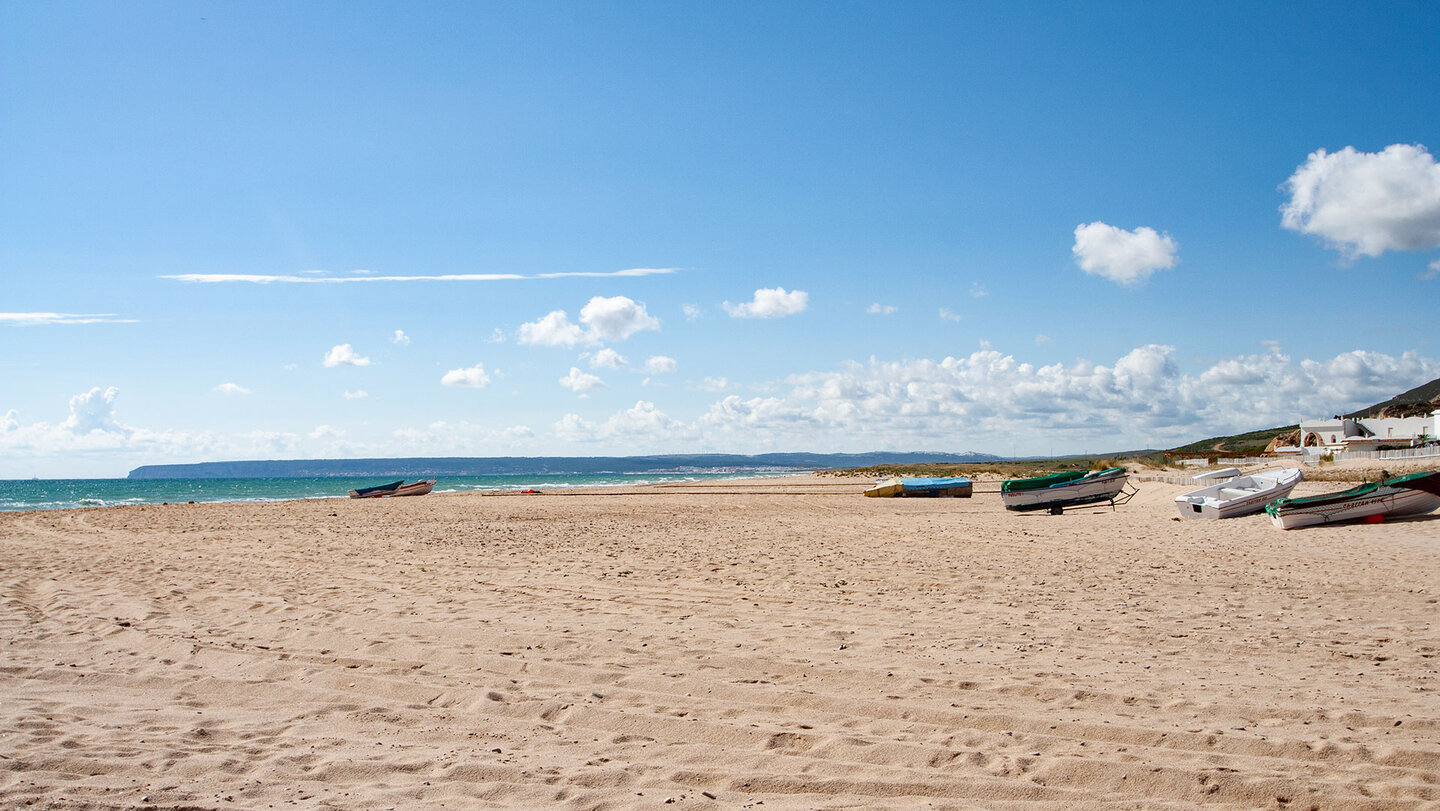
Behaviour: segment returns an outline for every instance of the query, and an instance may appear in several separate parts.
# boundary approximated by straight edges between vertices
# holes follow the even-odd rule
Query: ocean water
[[[349,490],[393,481],[401,477],[387,478],[314,477],[306,478],[225,479],[148,479],[0,480],[0,511],[68,509],[125,505],[197,502],[242,502],[347,497]],[[776,473],[726,471],[710,473],[552,474],[439,477],[433,492],[539,490],[584,487],[627,486],[673,482],[699,482],[751,477]]]

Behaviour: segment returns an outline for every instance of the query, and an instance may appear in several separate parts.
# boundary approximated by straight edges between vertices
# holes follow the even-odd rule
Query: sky
[[[117,477],[142,464],[301,458],[905,451],[1046,455],[1156,448],[1343,413],[1440,377],[1440,48],[1440,4],[1093,2],[43,2],[0,3],[0,478]]]

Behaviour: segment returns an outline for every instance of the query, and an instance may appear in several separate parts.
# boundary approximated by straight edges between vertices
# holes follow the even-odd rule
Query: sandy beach
[[[1221,522],[1179,521],[1171,500],[1187,486],[1144,481],[1130,504],[1047,515],[1005,513],[994,482],[978,481],[973,499],[865,499],[862,480],[811,477],[546,495],[435,494],[414,499],[152,506],[0,514],[0,807],[72,809],[457,808],[1440,808],[1440,517],[1280,532],[1261,515]],[[1340,489],[1307,481],[1297,495]]]

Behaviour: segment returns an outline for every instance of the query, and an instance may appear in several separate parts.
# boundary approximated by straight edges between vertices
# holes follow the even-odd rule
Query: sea
[[[350,490],[396,480],[373,477],[311,477],[305,478],[167,479],[62,479],[0,480],[0,511],[76,509],[126,505],[198,502],[256,502],[347,497]],[[650,484],[700,482],[790,474],[750,470],[715,472],[560,474],[523,474],[439,477],[433,492],[554,490],[577,488],[637,486]]]

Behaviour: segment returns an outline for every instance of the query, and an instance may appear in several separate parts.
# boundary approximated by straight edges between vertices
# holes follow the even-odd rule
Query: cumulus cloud
[[[396,328],[391,339],[392,343],[401,346],[406,346],[410,345],[411,341],[410,337],[402,330]]]
[[[360,390],[346,391],[342,393],[343,398],[349,400],[357,400],[369,398],[368,392],[362,389],[358,389]]]
[[[938,311],[938,317],[942,320],[958,323],[962,320],[962,316],[945,307],[941,307]]]
[[[346,365],[363,367],[371,364],[371,359],[358,355],[349,343],[334,346],[326,355],[323,361],[323,365],[328,368]]]
[[[247,395],[252,393],[251,390],[233,382],[227,382],[215,386],[213,390],[218,393],[226,395]]]
[[[597,296],[592,298],[581,310],[580,319],[595,337],[601,340],[615,342],[620,341],[639,331],[660,329],[660,322],[646,311],[645,305],[624,296],[602,297]]]
[[[633,407],[615,413],[602,422],[589,421],[576,414],[566,414],[551,427],[557,437],[569,442],[607,443],[612,447],[631,449],[667,447],[667,443],[692,440],[695,435],[692,428],[660,411],[653,402],[640,400]]]
[[[1429,263],[1426,271],[1422,272],[1420,278],[1423,280],[1433,280],[1440,277],[1440,260],[1436,260]]]
[[[441,385],[452,387],[483,388],[489,385],[491,379],[484,369],[483,364],[478,363],[472,367],[449,370],[442,376]]]
[[[1423,251],[1440,247],[1440,166],[1422,145],[1394,144],[1377,153],[1360,152],[1349,146],[1332,154],[1323,149],[1313,152],[1282,186],[1291,196],[1281,208],[1283,228],[1319,237],[1329,247],[1340,251],[1348,260],[1358,256],[1378,257],[1387,250]]]
[[[621,341],[639,331],[660,329],[660,322],[647,312],[645,305],[624,296],[608,297],[597,297],[592,298],[580,311],[580,325],[569,321],[566,311],[556,309],[537,321],[522,324],[519,330],[519,343],[531,345],[572,347],[578,345]]]
[[[787,291],[782,287],[755,290],[752,301],[736,304],[726,301],[721,304],[723,308],[730,316],[738,318],[773,318],[784,317],[802,312],[808,307],[808,293],[804,291]]]
[[[557,346],[572,347],[591,340],[580,326],[569,321],[567,314],[564,310],[554,310],[537,321],[521,324],[518,333],[518,339],[521,344],[544,346]]]
[[[645,364],[645,373],[652,375],[671,374],[677,371],[678,365],[676,360],[667,356],[658,355],[648,358]]]
[[[560,385],[584,396],[591,391],[606,385],[602,379],[597,376],[582,372],[578,367],[571,367],[569,374],[565,377],[559,379]]]
[[[606,368],[619,370],[627,367],[627,360],[616,351],[610,348],[604,348],[592,354],[582,355],[582,360],[588,356],[590,367],[593,369]]]
[[[731,387],[730,381],[725,377],[711,377],[707,376],[698,383],[694,385],[694,388],[700,391],[716,393],[724,391]]]
[[[0,313],[0,325],[24,326],[47,325],[71,325],[105,323],[138,323],[133,319],[121,318],[114,314],[78,314],[43,312],[28,312],[26,313]]]
[[[889,315],[897,312],[898,307],[891,305],[883,305],[877,302],[870,304],[866,311],[868,314],[885,315]]]
[[[83,434],[96,432],[109,433],[124,433],[125,429],[117,421],[114,414],[114,407],[119,391],[117,387],[111,386],[103,390],[97,386],[85,393],[73,396],[69,402],[70,416],[59,426],[64,430],[77,434]]]
[[[702,314],[702,310],[697,305],[691,304],[684,304],[682,307],[682,312],[687,320],[692,322],[698,320]]]
[[[1140,284],[1156,271],[1173,267],[1177,262],[1178,244],[1167,234],[1159,234],[1153,228],[1143,227],[1128,231],[1098,221],[1077,226],[1074,232],[1075,240],[1072,251],[1078,265],[1084,272],[1102,277],[1124,285]]]

